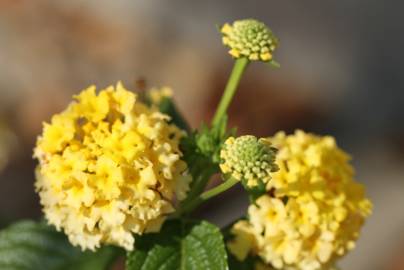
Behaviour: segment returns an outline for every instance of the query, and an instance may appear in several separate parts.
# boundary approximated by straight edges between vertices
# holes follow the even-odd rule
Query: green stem
[[[205,201],[211,198],[216,196],[221,193],[227,190],[232,187],[240,181],[236,179],[232,177],[231,177],[221,184],[201,194],[200,197],[203,201]]]
[[[192,200],[188,203],[183,206],[181,210],[177,213],[176,212],[176,216],[179,216],[185,213],[189,213],[202,203],[219,194],[229,189],[239,182],[240,181],[234,178],[230,178],[226,180],[221,184],[209,190],[204,192],[200,195]]]
[[[239,84],[241,78],[245,70],[248,65],[249,61],[247,58],[240,58],[235,61],[235,63],[229,79],[226,86],[225,90],[217,109],[212,122],[212,126],[216,126],[220,122],[222,118],[226,113],[227,110],[236,91]]]
[[[191,174],[195,175],[194,180],[194,184],[191,188],[188,194],[186,199],[181,203],[181,208],[185,207],[188,204],[192,201],[203,192],[207,183],[211,177],[216,171],[216,170],[207,167],[206,165],[206,169],[199,173],[200,172]]]

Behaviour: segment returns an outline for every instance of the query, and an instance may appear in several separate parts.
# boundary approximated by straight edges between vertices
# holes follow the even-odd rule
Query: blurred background
[[[210,119],[224,87],[233,62],[222,45],[215,25],[241,18],[257,18],[268,24],[282,42],[274,57],[281,65],[280,69],[272,69],[262,64],[255,64],[249,67],[230,111],[230,124],[239,126],[239,134],[273,135],[278,129],[292,132],[297,128],[321,134],[333,134],[341,147],[352,154],[358,180],[366,185],[368,193],[374,203],[374,212],[364,228],[357,248],[341,262],[341,269],[360,270],[404,270],[404,50],[404,24],[402,20],[402,3],[393,1],[357,0],[322,1],[318,0],[290,1],[255,0],[246,1],[236,0],[228,1],[132,0],[110,1],[106,0],[68,1],[40,0],[0,0],[0,226],[4,226],[16,219],[37,218],[42,214],[33,188],[35,163],[31,156],[36,137],[41,131],[42,121],[48,121],[51,115],[64,109],[72,95],[91,84],[104,87],[122,80],[129,89],[137,90],[139,80],[143,80],[147,87],[167,85],[173,87],[176,100],[181,111],[186,114],[192,126],[197,127],[201,121]],[[235,188],[211,204],[201,208],[198,214],[220,225],[224,225],[245,212],[248,203],[242,192]],[[221,203],[225,199],[232,202],[229,206]]]

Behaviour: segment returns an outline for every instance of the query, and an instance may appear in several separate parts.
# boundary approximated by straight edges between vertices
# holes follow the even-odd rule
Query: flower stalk
[[[235,62],[230,76],[226,86],[222,97],[212,121],[212,126],[218,125],[223,117],[226,113],[229,106],[234,96],[237,89],[242,76],[244,73],[250,61],[244,57],[242,58],[238,58]]]
[[[226,191],[235,185],[240,181],[232,177],[230,177],[230,178],[226,180],[221,184],[209,190],[204,192],[186,204],[184,204],[182,208],[178,210],[174,216],[177,217],[188,213],[191,212],[197,207],[204,202]]]

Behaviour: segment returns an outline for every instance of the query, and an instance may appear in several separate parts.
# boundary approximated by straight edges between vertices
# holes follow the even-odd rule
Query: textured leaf
[[[164,225],[160,233],[151,234],[145,235],[136,239],[136,250],[128,254],[127,261],[127,270],[223,270],[228,269],[227,262],[227,256],[224,245],[222,236],[219,229],[214,225],[204,221],[200,222],[191,222],[185,223],[177,220],[175,221],[167,221]]]
[[[30,221],[23,221],[12,225],[0,232],[0,269],[5,270],[73,270],[107,269],[119,253],[118,249],[107,247],[101,249],[97,252],[81,252],[80,249],[72,247],[66,238],[64,234],[57,232],[51,227],[43,223],[38,223]]]

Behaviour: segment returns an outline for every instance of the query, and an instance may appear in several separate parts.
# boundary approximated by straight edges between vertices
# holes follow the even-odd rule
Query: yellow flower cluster
[[[173,211],[174,200],[180,200],[185,197],[190,179],[185,163],[180,158],[179,141],[184,133],[176,127],[167,123],[169,117],[135,100],[137,96],[118,83],[116,87],[111,86],[97,93],[94,86],[82,91],[62,113],[54,115],[49,123],[44,123],[43,134],[38,139],[34,155],[38,160],[36,189],[39,193],[46,219],[59,230],[63,229],[72,244],[81,246],[82,249],[94,249],[99,247],[101,243],[108,243],[120,246],[131,251],[134,245],[134,238],[132,234],[141,234],[146,231],[155,231],[159,229],[167,214]]]
[[[273,34],[271,30],[263,23],[253,19],[237,20],[231,25],[227,23],[223,25],[220,31],[223,35],[222,40],[223,44],[230,48],[229,54],[235,58],[245,57],[252,61],[258,61],[258,60],[266,62],[272,60],[274,51],[278,44],[278,39]]]
[[[235,238],[229,244],[229,248],[241,261],[250,253],[257,255],[266,263],[277,269],[305,270],[332,269],[336,259],[342,256],[355,247],[355,242],[366,217],[370,215],[372,206],[370,201],[365,196],[363,186],[354,180],[354,171],[349,163],[350,157],[338,147],[332,137],[321,137],[299,131],[287,137],[282,131],[269,140],[278,149],[277,162],[280,168],[278,172],[274,173],[272,179],[267,185],[268,193],[260,197],[248,210],[249,220],[240,221],[232,228]]]

